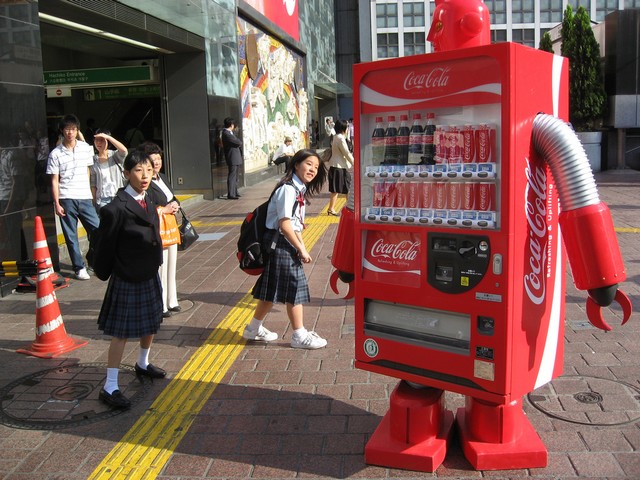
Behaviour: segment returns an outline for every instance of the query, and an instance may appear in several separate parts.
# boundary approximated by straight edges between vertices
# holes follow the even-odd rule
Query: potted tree
[[[561,37],[562,41],[561,54],[569,59],[569,112],[570,120],[584,147],[594,172],[600,171],[601,165],[601,143],[602,133],[600,129],[606,101],[600,57],[600,50],[591,26],[591,21],[584,7],[579,6],[574,15],[571,6],[567,5],[564,15],[561,30]]]

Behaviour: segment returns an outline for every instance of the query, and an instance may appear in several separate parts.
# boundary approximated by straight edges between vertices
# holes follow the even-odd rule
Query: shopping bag
[[[158,209],[160,225],[160,234],[162,241],[163,248],[180,243],[181,241],[181,234],[180,234],[175,214],[161,213],[161,209]]]

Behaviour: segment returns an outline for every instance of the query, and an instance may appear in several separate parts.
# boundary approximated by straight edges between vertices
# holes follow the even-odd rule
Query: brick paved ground
[[[619,327],[619,308],[606,313],[615,330],[607,334],[585,324],[585,294],[568,285],[564,377],[553,382],[555,388],[538,390],[531,400],[549,412],[542,412],[525,399],[525,410],[550,452],[547,468],[495,472],[474,471],[462,455],[455,436],[443,465],[433,475],[364,465],[363,447],[387,410],[394,379],[354,369],[353,305],[332,293],[327,285],[336,224],[330,226],[311,251],[316,261],[307,268],[313,301],[305,310],[306,324],[328,338],[329,347],[316,352],[288,349],[290,335],[284,310],[277,307],[267,320],[269,328],[285,336],[273,346],[247,345],[229,368],[158,475],[160,479],[213,478],[417,478],[434,477],[477,478],[640,478],[640,431],[636,420],[640,417],[640,381],[640,342],[636,341],[640,323],[636,312],[627,326]],[[95,324],[106,285],[93,277],[89,282],[72,281],[71,286],[56,292],[66,328],[71,337],[90,340],[88,345],[55,359],[40,359],[15,353],[15,349],[30,344],[35,335],[35,295],[18,293],[0,300],[0,360],[6,368],[0,369],[4,426],[0,424],[0,479],[86,479],[167,386],[170,379],[140,386],[132,375],[123,374],[123,382],[130,392],[142,392],[131,411],[105,419],[105,409],[96,399],[96,390],[70,408],[65,387],[71,378],[82,378],[83,385],[98,385],[108,346]],[[221,235],[220,239],[200,242],[179,257],[178,279],[183,312],[166,320],[152,350],[152,361],[175,375],[250,288],[254,279],[235,269],[235,234],[238,227],[224,222],[237,222],[269,192],[271,181],[246,190],[241,201],[202,201],[186,207],[193,219],[203,223],[199,233]],[[622,288],[632,297],[635,310],[639,311],[640,239],[640,171],[613,171],[597,174],[601,196],[611,207],[616,227],[628,229],[617,234],[630,277]],[[59,414],[61,423],[42,430],[24,428],[12,415],[50,418]],[[575,403],[574,394],[590,388],[602,394],[602,401],[591,404]],[[327,193],[312,202],[311,214],[326,208]],[[453,409],[464,404],[461,396],[447,393],[447,405]],[[138,351],[133,343],[128,346],[124,362],[132,366]],[[77,424],[60,428],[72,409]],[[18,399],[20,388],[33,396]],[[566,418],[556,418],[548,413],[559,412]]]

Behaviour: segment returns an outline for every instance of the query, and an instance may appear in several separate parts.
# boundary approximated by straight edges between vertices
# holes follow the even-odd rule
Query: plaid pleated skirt
[[[288,303],[294,305],[309,303],[310,297],[307,279],[305,275],[302,263],[298,257],[297,251],[286,239],[282,234],[277,234],[278,238],[276,248],[270,255],[264,271],[258,279],[252,291],[254,298],[265,301],[276,303]]]
[[[98,318],[98,326],[105,334],[118,338],[136,338],[156,334],[162,322],[162,289],[159,276],[155,276],[149,280],[141,282],[133,282],[125,281],[112,273]]]

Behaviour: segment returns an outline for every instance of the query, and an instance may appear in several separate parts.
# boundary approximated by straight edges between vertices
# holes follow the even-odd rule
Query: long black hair
[[[301,149],[296,152],[287,165],[287,169],[283,177],[278,184],[278,187],[288,182],[292,181],[296,166],[312,156],[318,158],[319,165],[317,173],[313,180],[306,185],[305,199],[311,198],[317,194],[320,193],[327,179],[327,169],[324,162],[321,161],[320,157],[316,151],[311,149]]]

